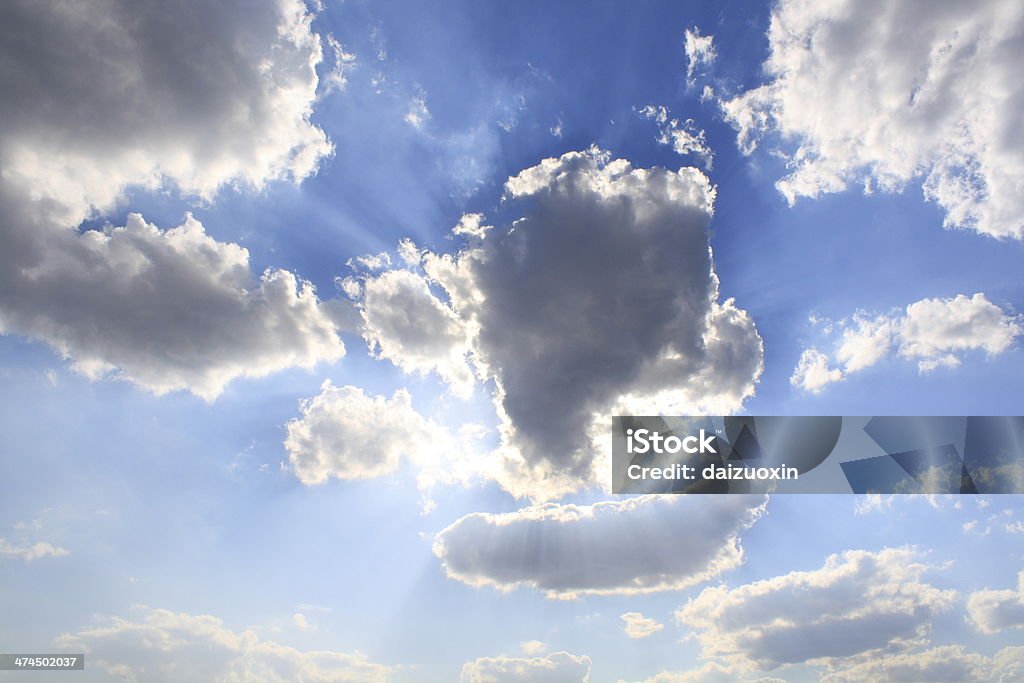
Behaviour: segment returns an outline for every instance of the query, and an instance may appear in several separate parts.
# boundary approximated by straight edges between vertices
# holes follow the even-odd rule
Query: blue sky
[[[6,255],[0,256],[0,555],[0,641],[9,652],[88,651],[85,680],[177,680],[188,660],[209,680],[507,681],[870,680],[1000,680],[1022,672],[1024,518],[1016,496],[944,498],[791,495],[737,502],[616,498],[603,487],[602,452],[588,419],[626,406],[788,415],[1020,415],[1024,409],[1022,215],[1012,188],[1021,186],[1024,150],[1004,134],[1019,117],[1021,89],[1005,62],[1020,52],[1024,18],[1011,2],[986,1],[971,12],[903,0],[855,12],[848,3],[645,3],[331,3],[319,8],[283,0],[250,13],[239,7],[97,6],[91,14],[16,3],[4,10],[3,57],[18,68],[0,75],[10,101],[0,109],[0,200]],[[557,423],[535,406],[555,403],[550,386],[564,390],[566,448],[551,454],[543,445]],[[701,131],[714,163],[679,153],[659,134]],[[617,299],[644,295],[678,313],[665,322]],[[891,41],[893,20],[928,16],[903,40]],[[483,236],[451,232],[472,213],[490,228]],[[643,261],[621,251],[620,231],[630,230]],[[347,265],[352,258],[386,253],[382,267]],[[627,632],[622,614],[639,613],[647,631]],[[911,101],[873,96],[899,89],[913,80]],[[56,37],[30,50],[17,35]],[[794,204],[779,190],[799,172]],[[666,107],[665,122],[642,115],[645,106]],[[626,311],[620,327],[608,324],[603,311]],[[687,35],[713,51],[687,54]],[[843,35],[879,36],[850,48]],[[765,658],[763,642],[792,655]],[[398,247],[406,238],[416,246],[411,262]],[[184,35],[214,47],[193,50]],[[299,284],[274,288],[287,273]]]

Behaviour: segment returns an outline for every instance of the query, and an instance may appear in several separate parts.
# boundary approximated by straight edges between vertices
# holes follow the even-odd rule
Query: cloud
[[[220,619],[209,615],[192,615],[160,609],[144,608],[141,619],[135,621],[116,617],[106,619],[101,625],[60,636],[55,643],[62,650],[85,652],[91,665],[102,669],[114,679],[131,682],[144,681],[157,683],[196,680],[223,682],[254,680],[273,682],[293,682],[381,683],[390,677],[392,668],[371,662],[361,653],[350,654],[331,651],[303,651],[261,638],[252,630],[237,632],[226,627]]]
[[[406,372],[422,374],[435,371],[449,386],[455,395],[468,398],[476,381],[468,362],[469,340],[466,325],[451,309],[431,292],[428,283],[421,275],[405,270],[392,270],[363,280],[358,306],[363,320],[362,333],[371,350],[379,358],[387,359]]]
[[[350,268],[357,269],[364,269],[370,271],[380,270],[391,266],[391,256],[386,252],[381,252],[374,255],[361,255],[349,259],[346,263]]]
[[[920,564],[913,549],[887,549],[877,552],[854,550],[830,556],[820,570],[798,571],[731,589],[726,586],[708,588],[675,613],[679,621],[693,629],[706,657],[720,657],[740,665],[769,670],[786,664],[825,662],[903,650],[925,641],[933,617],[949,609],[956,597],[955,591],[944,591],[920,580],[929,567]]]
[[[743,673],[734,667],[726,666],[716,662],[708,662],[699,668],[687,671],[662,671],[652,677],[645,679],[642,683],[775,683],[785,683],[782,679],[763,677],[752,679],[743,675]]]
[[[990,657],[965,651],[961,645],[949,645],[914,653],[900,654],[861,663],[848,669],[826,674],[822,678],[822,683],[897,683],[915,681],[927,681],[931,683],[959,683],[963,682],[998,683],[1020,679],[1024,674],[1024,647],[1005,647]]]
[[[658,124],[659,134],[657,140],[659,144],[671,146],[676,153],[683,156],[693,155],[702,160],[704,168],[711,170],[713,163],[713,153],[707,142],[705,131],[697,127],[693,119],[687,119],[684,123],[676,118],[670,118],[667,108],[663,106],[648,105],[638,110],[640,116],[654,121]]]
[[[300,402],[300,416],[288,422],[285,444],[291,466],[297,478],[306,485],[324,484],[329,478],[347,480],[376,478],[395,472],[403,459],[408,459],[419,468],[420,483],[425,489],[438,481],[449,482],[469,476],[473,469],[473,462],[462,454],[469,452],[459,439],[440,425],[424,417],[413,408],[410,393],[404,389],[397,390],[391,397],[367,395],[362,389],[351,386],[336,387],[327,379],[318,395]]]
[[[404,118],[405,121],[418,130],[422,129],[426,123],[432,117],[427,105],[425,93],[422,92],[418,95],[413,97],[410,102],[407,112]]]
[[[544,592],[551,599],[573,599],[581,595],[641,594],[680,589],[703,582],[741,564],[744,558],[739,535],[762,515],[767,501],[761,497],[731,496],[646,496],[582,505],[548,503],[502,514],[474,513],[462,517],[437,535],[433,551],[442,560],[447,576],[472,586],[489,586],[506,592],[525,585]]]
[[[684,47],[687,63],[687,83],[694,86],[696,72],[699,68],[712,64],[718,55],[714,46],[713,36],[709,35],[705,36],[701,35],[699,28],[685,29]]]
[[[749,316],[729,299],[721,303],[707,234],[715,193],[706,177],[696,169],[639,169],[593,148],[545,160],[509,179],[505,187],[509,207],[523,216],[504,228],[491,230],[455,255],[424,252],[422,266],[428,278],[444,288],[452,308],[470,330],[472,354],[483,379],[494,380],[494,397],[501,423],[503,469],[498,480],[512,494],[547,500],[587,486],[607,486],[607,416],[617,412],[719,414],[737,410],[752,393],[762,367],[763,345]]]
[[[542,683],[588,683],[590,679],[591,659],[587,656],[578,656],[563,651],[552,653],[544,657],[526,658],[518,658],[501,656],[479,658],[464,664],[460,678],[460,683],[512,683],[519,682]]]
[[[269,269],[256,279],[252,274],[247,250],[237,245],[215,241],[192,215],[177,227],[164,231],[131,213],[125,226],[83,233],[59,232],[48,234],[31,231],[16,245],[29,248],[0,266],[0,332],[21,334],[45,341],[70,361],[73,369],[93,379],[110,376],[129,381],[158,394],[183,388],[207,399],[214,399],[236,376],[259,377],[287,367],[313,367],[317,362],[338,360],[345,352],[332,314],[318,299],[312,285],[285,270]]]
[[[842,371],[828,367],[828,356],[815,349],[805,349],[802,353],[790,381],[792,385],[817,394],[828,384],[842,379]]]
[[[917,362],[920,373],[927,373],[942,367],[959,367],[964,352],[983,351],[991,358],[1010,349],[1024,330],[1022,318],[1002,309],[988,300],[984,293],[976,293],[969,298],[962,294],[949,298],[924,299],[911,304],[903,311],[874,315],[861,311],[828,327],[843,330],[831,357],[814,348],[804,350],[790,381],[793,385],[814,393],[821,391],[827,384],[842,380],[848,374],[866,369],[891,356]]]
[[[321,96],[344,89],[347,83],[349,73],[357,66],[357,55],[347,52],[343,45],[333,35],[327,34],[326,39],[330,50],[332,66],[323,76],[323,87]]]
[[[21,559],[27,562],[47,557],[59,557],[68,555],[69,551],[61,547],[55,546],[47,542],[22,543],[11,542],[0,536],[0,556],[11,557]]]
[[[487,230],[492,229],[492,226],[484,225],[483,222],[485,219],[484,215],[480,213],[470,213],[463,215],[458,223],[452,230],[453,235],[461,235],[471,237],[483,238]]]
[[[209,197],[227,182],[239,182],[258,187],[271,179],[308,177],[331,147],[324,132],[309,121],[318,85],[316,69],[322,58],[321,39],[310,27],[312,18],[300,0],[279,0],[254,8],[243,2],[208,3],[185,10],[162,3],[143,5],[122,0],[94,0],[70,5],[24,1],[4,3],[1,25],[10,39],[2,40],[4,60],[9,66],[0,77],[6,95],[0,108],[0,153],[4,185],[35,201],[51,200],[63,205],[66,224],[75,225],[90,208],[109,210],[126,187],[138,184],[155,190],[168,180],[186,193]],[[16,40],[14,36],[45,36],[46,40]]]
[[[304,631],[314,631],[317,627],[312,623],[308,619],[305,615],[300,612],[296,612],[292,617],[292,621],[299,630]]]
[[[534,656],[542,654],[549,649],[547,644],[541,641],[532,640],[520,643],[520,648],[523,653],[528,656]]]
[[[909,182],[923,181],[924,195],[945,209],[945,226],[967,228],[995,237],[1024,238],[1024,142],[1017,133],[1024,92],[1017,66],[1024,57],[1024,44],[1018,39],[1024,24],[1024,10],[1016,0],[987,0],[938,6],[927,0],[805,2],[801,0],[783,0],[774,7],[768,32],[769,54],[762,67],[768,82],[721,103],[725,116],[738,131],[740,148],[749,155],[766,133],[775,133],[790,172],[776,184],[788,201],[844,190],[850,184],[862,185],[865,190],[901,191]]]
[[[908,306],[902,325],[898,354],[903,357],[919,360],[921,370],[928,371],[931,363],[942,362],[956,352],[975,350],[983,350],[991,357],[1007,350],[1024,331],[1024,324],[1019,316],[1010,315],[991,302],[980,292],[969,298],[961,294],[951,299],[924,299]]]
[[[640,612],[629,612],[620,615],[620,619],[624,622],[624,630],[627,636],[632,639],[641,639],[651,636],[664,629],[664,625],[654,619],[644,617]]]
[[[24,335],[48,343],[88,377],[116,376],[158,393],[184,388],[212,400],[233,377],[265,375],[282,368],[336,360],[343,352],[330,308],[319,303],[311,285],[283,269],[252,275],[246,249],[214,239],[190,216],[179,226],[164,231],[131,214],[124,226],[77,232],[82,220],[112,210],[130,188],[171,189],[209,201],[227,183],[256,189],[274,180],[301,180],[314,172],[320,159],[333,150],[324,132],[309,120],[319,83],[316,70],[322,56],[321,39],[310,29],[312,18],[299,0],[281,0],[254,8],[233,1],[183,9],[166,4],[95,0],[82,3],[5,2],[0,12],[3,68],[0,79],[5,95],[0,106],[0,235],[0,333]]]
[[[360,479],[377,477],[397,470],[401,458],[417,452],[423,443],[430,444],[433,429],[430,423],[412,408],[410,394],[400,389],[389,399],[382,396],[368,396],[359,388],[350,386],[336,387],[328,379],[322,385],[320,394],[299,404],[301,416],[288,422],[285,444],[291,465],[297,477],[305,484],[322,484],[331,477],[342,479]]]
[[[1018,585],[1016,589],[994,590],[988,589],[975,592],[968,595],[967,608],[969,620],[980,632],[991,634],[1010,629],[1024,628],[1024,570],[1018,574]]]

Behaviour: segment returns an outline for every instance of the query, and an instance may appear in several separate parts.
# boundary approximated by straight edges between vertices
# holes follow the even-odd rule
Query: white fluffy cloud
[[[12,542],[0,536],[0,557],[11,557],[20,559],[27,562],[47,557],[61,557],[69,554],[68,550],[43,541],[29,542]]]
[[[827,674],[822,677],[822,683],[908,683],[920,681],[931,683],[1005,683],[1024,678],[1024,647],[1007,647],[998,651],[991,657],[969,652],[959,645],[950,645],[913,653],[900,654],[867,661],[847,669]]]
[[[374,478],[394,473],[404,458],[414,464],[418,470],[421,485],[425,488],[439,482],[466,481],[476,468],[462,439],[471,438],[464,434],[453,436],[442,426],[424,417],[414,409],[409,392],[401,388],[390,397],[366,395],[362,389],[352,386],[336,387],[327,379],[318,395],[300,403],[300,416],[288,423],[285,445],[293,471],[299,480],[308,485],[322,484],[331,478],[346,480]]]
[[[894,311],[888,314],[871,315],[861,311],[828,327],[842,331],[831,357],[815,348],[805,349],[791,378],[792,385],[817,393],[830,383],[839,381],[849,374],[869,367],[890,356],[916,361],[920,372],[926,373],[941,367],[955,367],[960,365],[963,353],[982,350],[990,357],[1008,351],[1024,331],[1021,317],[1003,309],[988,300],[982,292],[969,297],[961,294],[951,298],[924,299],[909,305],[904,311]]]
[[[718,414],[736,411],[753,392],[762,367],[763,346],[750,317],[730,300],[720,302],[707,231],[713,209],[714,191],[706,177],[696,169],[639,169],[593,149],[546,160],[509,179],[505,193],[522,217],[508,227],[488,231],[456,255],[422,254],[422,266],[430,279],[445,288],[451,306],[470,331],[472,355],[483,376],[496,382],[495,403],[502,422],[503,467],[497,478],[512,494],[546,500],[586,486],[607,485],[607,416],[616,412]]]
[[[59,637],[55,644],[63,650],[85,652],[91,665],[102,669],[113,679],[132,683],[144,681],[158,683],[197,680],[227,683],[241,681],[344,683],[382,683],[390,677],[392,668],[371,662],[363,654],[328,651],[303,651],[261,638],[252,630],[237,632],[225,626],[220,619],[209,615],[196,615],[146,608],[140,620],[112,618],[97,626]]]
[[[415,373],[435,372],[448,383],[454,394],[465,397],[471,393],[476,380],[468,362],[469,338],[465,323],[444,303],[431,292],[428,283],[421,275],[405,270],[392,270],[363,280],[359,305],[363,320],[362,334],[377,357],[389,360],[406,372]]]
[[[776,184],[791,203],[799,197],[816,197],[857,183],[870,190],[897,191],[912,181],[923,181],[924,195],[944,208],[946,226],[968,227],[993,236],[1024,238],[1024,137],[1018,134],[1024,109],[1024,85],[1019,77],[1019,64],[1024,58],[1024,7],[1016,0],[984,0],[936,5],[928,0],[783,0],[774,7],[768,32],[769,55],[763,66],[768,82],[721,104],[727,119],[738,129],[740,149],[750,154],[766,132],[777,132],[790,173]]]
[[[756,521],[764,511],[766,500],[760,497],[732,496],[644,496],[585,505],[562,505],[550,503],[501,514],[475,513],[462,517],[437,535],[433,551],[442,560],[447,576],[473,586],[489,586],[506,591],[525,585],[544,592],[549,598],[572,599],[582,595],[636,594],[679,589],[705,581],[741,564],[744,555],[738,535]]]
[[[493,229],[492,226],[482,224],[485,219],[484,215],[480,213],[469,213],[462,216],[457,224],[452,230],[453,235],[462,235],[472,237],[484,238],[487,230]]]
[[[955,592],[941,590],[921,580],[928,567],[920,563],[914,551],[906,549],[887,549],[877,552],[853,550],[829,557],[822,569],[795,572],[734,588],[723,586],[708,588],[676,613],[678,620],[695,631],[705,657],[716,657],[766,671],[782,665],[806,662],[827,662],[902,650],[925,641],[934,616],[949,609],[956,598]]]
[[[817,393],[830,383],[842,380],[842,371],[828,367],[828,356],[815,349],[805,349],[802,353],[790,381],[793,386],[797,386],[805,390]]]
[[[967,605],[969,619],[977,629],[984,633],[996,633],[1004,630],[1024,628],[1024,570],[1018,576],[1018,585],[1016,589],[993,590],[982,590],[969,594]]]
[[[464,664],[460,678],[460,683],[588,683],[590,679],[591,661],[589,657],[571,654],[563,651],[552,653],[544,657],[522,658],[500,656],[479,658]]]
[[[270,180],[306,178],[332,149],[323,131],[309,121],[318,85],[316,69],[322,55],[320,38],[310,29],[311,17],[300,0],[280,0],[254,8],[240,2],[206,4],[185,10],[168,4],[92,0],[81,3],[8,2],[0,10],[0,56],[9,67],[0,71],[5,96],[0,104],[0,240],[0,332],[25,335],[49,343],[88,376],[115,375],[158,393],[184,388],[211,399],[235,376],[261,376],[281,368],[336,360],[343,352],[330,309],[319,303],[311,286],[285,270],[251,274],[246,249],[215,240],[191,217],[175,229],[161,230],[132,215],[124,227],[78,233],[80,221],[112,209],[129,188],[176,189],[208,200],[227,183],[259,188]]]
[[[629,612],[620,615],[620,619],[624,622],[624,630],[627,636],[632,639],[642,639],[653,635],[663,629],[665,625],[652,618],[644,617],[642,613],[636,612]]]

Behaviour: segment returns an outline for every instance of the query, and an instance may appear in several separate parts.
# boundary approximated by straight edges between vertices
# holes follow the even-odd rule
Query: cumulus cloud
[[[423,374],[435,371],[450,387],[454,394],[465,397],[471,394],[476,380],[467,358],[469,351],[469,336],[465,323],[431,291],[427,281],[420,275],[407,270],[391,270],[374,277],[366,278],[359,289],[349,292],[357,295],[363,322],[362,333],[371,350],[378,358],[387,359],[406,372]]]
[[[483,214],[479,213],[469,213],[462,216],[457,224],[452,230],[453,235],[461,235],[473,237],[483,238],[487,230],[492,229],[492,226],[484,225],[483,222],[485,219]]]
[[[469,457],[470,449],[466,444],[472,435],[469,431],[453,436],[446,428],[424,417],[414,409],[409,392],[401,388],[390,397],[367,395],[362,389],[351,386],[336,387],[327,379],[318,395],[300,402],[300,416],[288,422],[285,444],[291,466],[297,478],[306,485],[324,484],[330,478],[345,480],[377,478],[395,472],[404,458],[417,466],[421,486],[426,489],[439,482],[467,481],[479,465]]]
[[[547,644],[541,641],[533,640],[520,643],[520,648],[523,653],[528,656],[532,656],[539,655],[545,652],[548,648]]]
[[[917,362],[920,373],[927,373],[942,367],[958,367],[964,353],[983,350],[990,358],[1010,349],[1024,330],[1022,318],[991,303],[982,292],[969,297],[961,294],[951,298],[924,299],[911,304],[905,310],[873,315],[862,311],[828,326],[830,331],[841,330],[831,357],[815,348],[805,349],[791,378],[791,384],[814,393],[854,372],[858,372],[892,356]]]
[[[731,496],[646,496],[584,505],[550,503],[501,514],[475,513],[462,517],[437,535],[433,551],[442,561],[448,576],[472,586],[488,586],[506,591],[525,586],[542,591],[551,599],[572,599],[582,595],[637,594],[684,588],[705,581],[741,564],[744,558],[739,535],[762,515],[767,501],[761,497]]]
[[[514,683],[518,682],[541,683],[588,683],[590,679],[591,661],[587,655],[579,656],[562,651],[549,654],[545,657],[521,658],[500,656],[479,658],[464,664],[460,678],[461,683]]]
[[[839,369],[829,368],[829,360],[826,355],[815,349],[806,349],[802,353],[790,381],[792,385],[817,394],[828,384],[842,379],[842,373]]]
[[[235,376],[260,376],[281,368],[336,360],[344,352],[330,310],[320,304],[311,285],[287,271],[271,269],[257,277],[251,273],[246,249],[214,240],[191,216],[180,226],[163,231],[132,214],[124,226],[78,233],[79,223],[113,208],[129,188],[171,189],[210,200],[226,183],[258,188],[273,180],[306,178],[332,148],[323,131],[309,121],[318,85],[316,68],[322,58],[321,40],[310,28],[312,18],[299,0],[282,0],[252,8],[243,3],[206,4],[187,10],[164,4],[93,0],[82,3],[5,2],[0,13],[3,98],[0,108],[0,236],[6,247],[0,255],[0,332],[25,335],[48,343],[90,377],[114,375],[156,392],[185,388],[211,399]]]
[[[484,379],[493,379],[501,427],[503,467],[497,479],[512,494],[546,500],[586,486],[608,485],[604,463],[608,457],[607,416],[616,412],[718,414],[736,411],[753,392],[762,367],[763,346],[750,317],[730,300],[720,301],[707,234],[715,193],[706,177],[696,169],[640,169],[593,149],[547,159],[509,179],[505,187],[509,205],[522,216],[505,228],[488,231],[456,254],[421,253],[423,272],[445,290],[451,307],[469,329],[473,358]]]
[[[657,139],[659,144],[671,146],[676,153],[683,156],[692,155],[702,160],[704,167],[710,170],[713,164],[713,153],[707,142],[705,131],[697,127],[694,119],[688,119],[682,122],[677,118],[670,117],[667,108],[663,106],[648,105],[638,110],[640,116],[655,121],[658,125],[659,135]]]
[[[987,589],[969,594],[967,605],[969,620],[980,632],[992,634],[1009,629],[1024,628],[1024,570],[1018,574],[1018,585],[1015,589],[995,590]]]
[[[109,618],[99,625],[59,637],[55,644],[63,650],[85,652],[91,665],[100,668],[114,679],[128,682],[145,681],[154,683],[199,680],[229,683],[233,681],[372,683],[382,683],[390,677],[393,668],[371,662],[363,654],[328,651],[303,651],[269,640],[261,639],[253,630],[233,631],[215,616],[178,613],[166,610],[145,608],[140,619]]]
[[[920,563],[915,552],[908,549],[887,549],[877,552],[853,550],[829,557],[822,568],[810,571],[798,571],[734,588],[723,586],[708,588],[675,613],[679,621],[694,630],[705,657],[718,657],[746,667],[768,670],[787,664],[828,662],[903,650],[926,641],[933,617],[949,609],[957,596],[954,591],[943,591],[921,580],[928,567]]]
[[[632,639],[642,639],[653,635],[663,629],[665,625],[652,618],[644,617],[642,613],[636,612],[629,612],[620,615],[620,619],[624,622],[624,630],[627,636]]]
[[[68,555],[69,551],[61,547],[55,546],[47,542],[12,542],[0,536],[0,556],[16,558],[28,562],[47,557],[59,557]]]
[[[73,369],[93,379],[110,376],[130,381],[158,394],[183,388],[207,399],[215,398],[234,377],[261,377],[285,367],[313,367],[317,362],[338,360],[345,352],[332,313],[319,301],[312,285],[286,270],[269,269],[257,278],[251,272],[247,250],[237,245],[219,242],[208,235],[201,223],[189,215],[181,225],[164,231],[131,213],[124,226],[79,234],[31,232],[15,244],[29,249],[10,260],[23,264],[20,269],[8,262],[0,267],[0,333],[18,333],[45,341],[70,361]]]
[[[155,189],[168,180],[185,192],[209,197],[227,181],[259,186],[272,179],[307,177],[331,147],[324,132],[309,121],[318,85],[316,69],[322,58],[321,38],[310,29],[312,18],[300,0],[279,0],[254,8],[243,2],[208,3],[185,11],[159,2],[141,4],[124,0],[92,0],[82,3],[39,3],[28,0],[3,3],[3,60],[10,65],[0,76],[6,96],[0,106],[0,156],[4,170],[3,183],[33,200],[51,200],[63,206],[67,224],[76,224],[90,208],[108,210],[127,186],[140,185]],[[20,40],[24,36],[46,36],[46,40]]]
[[[822,677],[822,683],[906,683],[916,681],[927,681],[931,683],[1003,683],[1021,678],[1024,674],[1024,647],[1007,647],[998,651],[991,657],[969,652],[959,645],[949,645],[913,653],[899,654],[861,663],[848,669],[826,674]]]
[[[1024,8],[1014,0],[985,0],[968,4],[949,3],[939,6],[927,0],[806,2],[802,0],[783,0],[774,7],[768,32],[769,54],[763,66],[768,82],[721,103],[726,117],[738,131],[740,148],[749,155],[767,132],[777,133],[790,173],[776,184],[788,201],[844,190],[850,184],[862,185],[865,190],[899,191],[911,181],[923,181],[924,195],[944,208],[946,226],[968,228],[999,238],[1024,238],[1024,142],[1018,133],[1024,93],[1017,66],[1024,57]]]
[[[637,169],[594,148],[545,160],[509,179],[506,188],[507,203],[522,216],[500,230],[486,224],[483,214],[464,214],[452,233],[466,240],[461,252],[436,254],[404,239],[397,248],[403,266],[380,272],[362,272],[339,281],[341,287],[356,303],[371,352],[410,373],[436,373],[459,396],[469,396],[478,382],[489,382],[499,421],[500,447],[479,457],[476,472],[496,481],[515,496],[546,501],[586,487],[609,487],[607,417],[616,413],[722,414],[737,410],[752,393],[762,368],[763,345],[750,317],[731,300],[721,301],[708,238],[715,189],[698,169]],[[385,260],[379,255],[352,264],[370,271]]]
[[[705,36],[701,35],[699,28],[685,29],[684,47],[687,63],[687,79],[690,86],[694,84],[696,72],[701,68],[713,63],[717,56],[716,50],[714,45],[713,36],[709,35]]]

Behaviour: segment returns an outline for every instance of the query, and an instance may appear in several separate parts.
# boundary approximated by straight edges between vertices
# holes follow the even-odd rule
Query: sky
[[[1024,415],[1024,139],[1018,134],[1024,113],[1024,7],[1013,0],[676,3],[270,2],[11,2],[0,5],[0,641],[3,652],[86,652],[86,681],[797,681],[1011,681],[1024,677],[1024,510],[1017,496],[632,496],[611,494],[609,416],[614,415]]]

